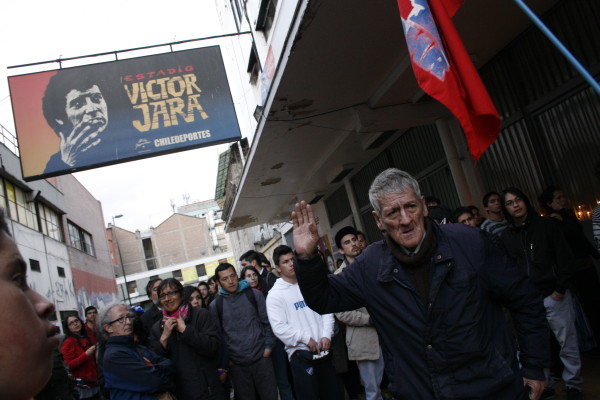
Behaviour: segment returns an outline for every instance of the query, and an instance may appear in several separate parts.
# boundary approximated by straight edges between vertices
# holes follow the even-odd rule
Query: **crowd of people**
[[[374,218],[385,239],[368,245],[364,234],[347,225],[334,234],[340,262],[333,274],[317,247],[320,237],[311,206],[301,201],[292,212],[294,248],[282,244],[273,250],[273,267],[264,255],[251,249],[240,257],[241,270],[222,262],[208,281],[185,287],[175,278],[149,280],[146,291],[151,303],[146,310],[117,303],[98,310],[92,305],[84,310],[85,320],[70,314],[64,321],[65,337],[57,352],[56,330],[45,320],[54,307],[26,286],[24,264],[5,228],[0,235],[0,285],[6,286],[0,295],[20,291],[9,300],[26,310],[27,329],[0,330],[0,341],[11,339],[24,355],[20,358],[0,347],[0,392],[4,398],[21,400],[37,393],[36,399],[219,399],[305,400],[368,399],[547,399],[555,396],[555,379],[564,380],[567,400],[582,399],[581,352],[597,350],[599,335],[600,284],[593,260],[600,255],[586,236],[562,189],[550,186],[539,195],[542,217],[524,192],[515,187],[483,196],[483,216],[475,206],[458,207],[453,213],[435,198],[422,196],[417,182],[408,173],[390,168],[376,177],[369,191]],[[16,385],[19,378],[4,367],[9,362],[27,369],[29,385]],[[44,336],[43,346],[26,348],[41,341],[33,335]]]

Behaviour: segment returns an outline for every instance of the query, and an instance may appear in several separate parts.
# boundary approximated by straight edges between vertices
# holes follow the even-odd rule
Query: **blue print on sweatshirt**
[[[294,306],[296,310],[301,309],[299,308],[304,308],[306,307],[306,303],[304,301],[301,301],[294,303]]]

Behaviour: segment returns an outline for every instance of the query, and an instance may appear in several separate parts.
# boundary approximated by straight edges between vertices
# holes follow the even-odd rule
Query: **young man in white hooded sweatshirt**
[[[320,315],[309,308],[304,301],[297,282],[294,269],[294,253],[290,247],[283,245],[275,249],[273,255],[275,267],[281,278],[276,281],[267,298],[267,310],[269,319],[273,332],[284,344],[290,362],[294,384],[296,400],[312,400],[316,399],[329,400],[342,399],[337,383],[335,370],[329,351],[334,328],[334,318],[332,314]]]

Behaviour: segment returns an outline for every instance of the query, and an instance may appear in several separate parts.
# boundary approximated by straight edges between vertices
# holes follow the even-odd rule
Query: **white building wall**
[[[28,267],[28,282],[30,287],[53,302],[58,312],[71,310],[77,310],[77,301],[73,286],[72,274],[66,245],[49,238],[25,226],[11,220],[7,220],[12,231],[12,235]],[[30,259],[37,260],[40,265],[40,272],[30,270]],[[57,267],[64,267],[65,277],[59,277]]]

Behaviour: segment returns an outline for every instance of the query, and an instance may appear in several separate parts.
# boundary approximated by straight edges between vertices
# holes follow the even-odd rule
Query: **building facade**
[[[83,315],[84,308],[90,305],[100,307],[119,298],[104,232],[101,204],[71,175],[30,182],[23,182],[16,143],[12,134],[1,126],[0,163],[0,207],[4,209],[6,218],[13,237],[28,266],[28,279],[30,286],[53,302],[57,309],[56,323],[73,314]]]
[[[249,21],[257,53],[248,60],[260,64],[255,70],[257,101],[260,112],[254,137],[235,193],[224,209],[229,230],[242,229],[252,225],[288,221],[293,204],[303,199],[314,205],[322,233],[331,237],[342,225],[351,224],[366,232],[371,242],[382,238],[373,221],[366,191],[374,177],[385,168],[396,167],[408,171],[418,179],[425,194],[434,195],[449,207],[474,204],[480,207],[484,192],[519,186],[534,200],[547,185],[559,185],[571,199],[577,213],[584,219],[600,199],[600,183],[592,176],[593,166],[600,155],[600,98],[516,5],[509,2],[466,2],[452,19],[499,112],[503,124],[499,137],[477,163],[469,156],[463,131],[447,110],[420,90],[412,73],[396,2],[316,2],[234,1],[241,13],[240,21]],[[530,6],[596,78],[600,77],[600,3],[580,0],[528,1]]]
[[[229,249],[229,241],[224,232],[223,225],[215,215],[217,205],[212,200],[185,206],[179,209],[199,216],[180,213],[173,214],[159,225],[146,231],[131,232],[113,225],[109,226],[106,233],[113,258],[114,269],[122,296],[132,304],[137,304],[149,301],[144,289],[149,280],[158,277],[162,279],[169,278],[176,278],[184,284],[195,284],[212,276],[219,263],[226,262],[236,265],[234,255]]]

